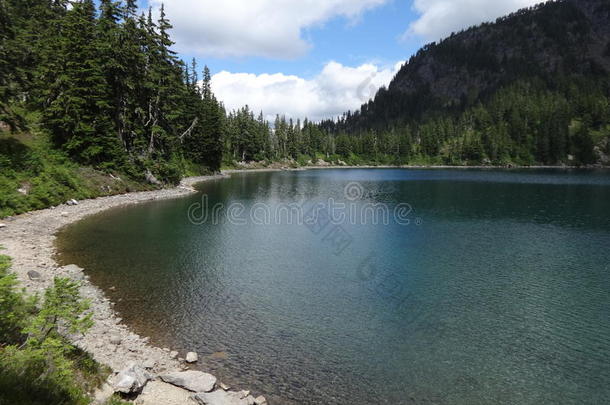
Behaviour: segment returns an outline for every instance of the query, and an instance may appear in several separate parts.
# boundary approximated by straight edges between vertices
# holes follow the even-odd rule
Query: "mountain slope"
[[[361,107],[360,111],[348,113],[336,123],[326,122],[321,125],[336,135],[343,133],[363,136],[373,131],[378,134],[392,131],[409,132],[407,142],[411,153],[442,159],[442,163],[485,160],[553,164],[574,160],[575,153],[581,164],[604,160],[603,153],[607,148],[606,126],[609,120],[610,24],[610,0],[564,0],[540,5],[452,35],[443,41],[425,46],[402,67],[387,89],[382,88],[373,100]],[[517,125],[529,140],[512,136],[494,143],[506,144],[503,151],[494,153],[489,142],[482,139],[485,133],[502,131],[517,132]],[[476,133],[468,135],[469,139],[476,138],[483,150],[475,156],[466,156],[455,148],[466,143],[464,121],[470,121],[474,124],[465,126]],[[557,120],[560,125],[546,130],[548,139],[540,142],[541,129],[533,127],[527,122]],[[422,146],[425,129],[435,132],[431,148]],[[534,114],[524,109],[525,105],[537,100],[530,110],[539,107],[547,111]],[[492,115],[484,125],[477,125],[478,118],[486,114]],[[460,139],[457,146],[447,141]],[[435,129],[423,128],[427,124],[434,125]],[[441,131],[438,126],[451,128]]]

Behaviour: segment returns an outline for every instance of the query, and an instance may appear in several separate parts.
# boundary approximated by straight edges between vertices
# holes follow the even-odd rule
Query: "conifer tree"
[[[111,118],[110,91],[101,68],[96,38],[96,11],[92,0],[85,0],[75,3],[63,21],[61,35],[59,39],[59,60],[63,68],[50,87],[48,107],[44,110],[44,121],[51,130],[56,143],[67,151],[76,159],[86,164],[102,165],[106,164],[112,166],[121,158],[121,150],[114,134]]]

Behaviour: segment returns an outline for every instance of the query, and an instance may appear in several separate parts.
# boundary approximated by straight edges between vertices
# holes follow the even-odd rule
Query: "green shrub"
[[[70,333],[85,333],[92,325],[91,314],[86,314],[90,303],[80,297],[78,283],[68,279],[56,278],[53,286],[46,290],[40,307],[35,306],[36,298],[26,299],[23,292],[17,289],[17,282],[14,275],[7,273],[11,261],[5,256],[0,256],[0,404],[41,405],[87,405],[91,402],[86,393],[100,384],[108,373],[86,353],[69,344],[59,331],[60,327]]]

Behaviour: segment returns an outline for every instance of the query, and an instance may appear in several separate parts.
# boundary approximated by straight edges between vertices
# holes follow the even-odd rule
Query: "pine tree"
[[[48,108],[44,110],[44,122],[51,129],[54,141],[82,163],[105,167],[116,167],[122,160],[123,156],[116,138],[113,134],[113,127],[111,119],[110,90],[103,73],[96,44],[96,32],[95,7],[92,0],[84,0],[79,3],[75,3],[63,21],[61,35],[59,39],[59,53],[58,58],[63,68],[54,83],[50,85]]]

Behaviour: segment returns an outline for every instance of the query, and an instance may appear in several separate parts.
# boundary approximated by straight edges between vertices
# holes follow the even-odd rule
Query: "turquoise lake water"
[[[105,289],[126,323],[158,345],[200,353],[201,367],[235,387],[265,394],[271,404],[537,404],[603,404],[610,398],[610,172],[554,170],[436,170],[350,169],[237,174],[228,179],[201,184],[199,195],[111,210],[68,227],[60,236],[61,261],[85,266],[93,282]]]

